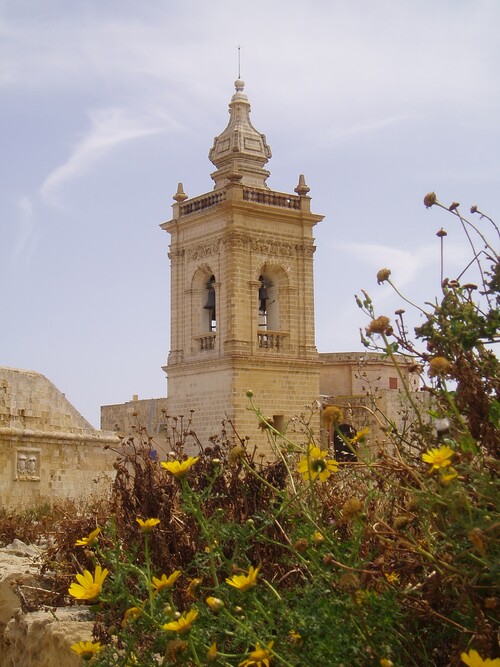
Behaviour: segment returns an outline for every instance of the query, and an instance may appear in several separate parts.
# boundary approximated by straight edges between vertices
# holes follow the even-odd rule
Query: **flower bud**
[[[223,609],[225,605],[224,601],[218,598],[211,596],[206,598],[206,602],[212,612],[216,613]]]

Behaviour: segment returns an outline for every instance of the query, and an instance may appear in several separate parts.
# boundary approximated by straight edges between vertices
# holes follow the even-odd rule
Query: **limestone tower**
[[[264,168],[272,154],[264,136],[255,129],[250,120],[250,104],[244,92],[244,82],[237,79],[229,108],[229,124],[215,140],[208,156],[217,169],[210,175],[216,184],[211,192],[192,198],[185,196],[181,183],[174,198],[172,219],[160,226],[171,235],[169,258],[171,262],[171,348],[165,369],[168,379],[168,412],[172,415],[186,415],[194,409],[194,429],[204,444],[212,434],[220,433],[221,421],[225,416],[232,420],[240,436],[250,436],[251,442],[265,447],[266,438],[248,407],[247,390],[251,389],[262,412],[279,430],[292,417],[299,414],[319,396],[319,362],[315,342],[313,268],[313,226],[324,218],[310,212],[309,190],[302,175],[293,195],[275,192],[265,183],[270,173]]]

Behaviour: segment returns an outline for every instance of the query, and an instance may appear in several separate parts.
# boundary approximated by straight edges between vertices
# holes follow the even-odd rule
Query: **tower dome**
[[[244,81],[240,79],[235,81],[236,92],[232,97],[229,107],[230,120],[227,126],[223,132],[214,139],[213,145],[209,153],[209,158],[217,169],[210,175],[215,183],[215,190],[224,187],[230,178],[238,177],[242,184],[252,187],[269,189],[266,182],[270,172],[263,168],[271,156],[271,150],[266,141],[265,135],[260,133],[253,127],[249,116],[251,108],[247,97],[244,93]]]

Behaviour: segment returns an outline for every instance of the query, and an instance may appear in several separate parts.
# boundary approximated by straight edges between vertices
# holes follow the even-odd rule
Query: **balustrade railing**
[[[215,192],[192,199],[185,203],[180,205],[179,210],[180,216],[188,215],[192,213],[212,207],[226,200],[226,193],[223,189]]]
[[[198,341],[200,351],[211,350],[215,349],[216,333],[210,333],[203,335],[193,337]]]
[[[258,347],[261,349],[266,349],[278,351],[283,351],[286,344],[286,340],[290,334],[284,332],[280,332],[265,330],[267,331],[259,331],[257,335],[258,339]]]
[[[292,195],[265,190],[245,188],[243,191],[243,200],[263,204],[298,210],[300,209],[300,197]]]

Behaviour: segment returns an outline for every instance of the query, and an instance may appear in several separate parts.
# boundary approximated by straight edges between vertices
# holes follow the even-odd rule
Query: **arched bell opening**
[[[260,284],[258,294],[258,329],[280,331],[278,289],[272,277],[267,274],[261,274],[258,279]]]
[[[205,284],[205,292],[203,296],[204,300],[202,320],[203,320],[203,330],[211,333],[216,332],[217,328],[216,307],[216,295],[214,286],[216,281],[214,275],[211,275],[209,279]]]

